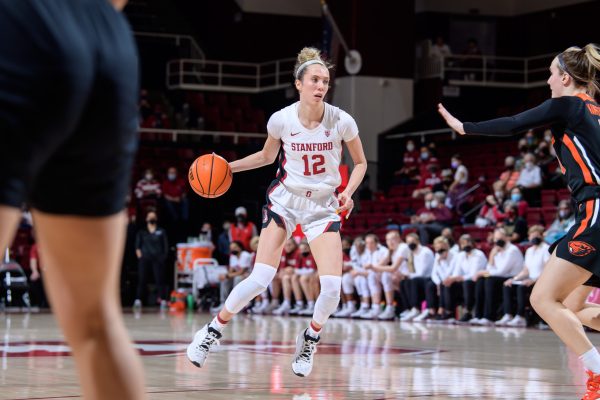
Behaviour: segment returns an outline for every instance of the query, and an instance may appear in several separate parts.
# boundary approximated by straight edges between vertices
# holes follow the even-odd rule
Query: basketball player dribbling
[[[280,153],[278,175],[267,191],[267,204],[263,209],[263,224],[254,267],[250,276],[235,287],[227,299],[224,307],[212,321],[197,332],[187,351],[188,358],[195,366],[202,367],[212,347],[217,344],[227,323],[254,298],[266,289],[276,273],[285,240],[290,237],[297,224],[301,225],[317,265],[321,288],[310,325],[296,337],[296,349],[292,364],[293,372],[299,376],[307,376],[312,372],[313,358],[323,325],[337,308],[340,298],[342,267],[342,250],[340,234],[340,214],[353,208],[352,196],[364,177],[367,165],[356,123],[349,114],[324,102],[330,83],[329,64],[322,60],[319,50],[305,47],[299,54],[294,71],[295,86],[299,93],[299,101],[273,114],[268,123],[268,137],[262,150],[229,165],[234,173],[270,165]],[[336,195],[336,189],[341,183],[339,169],[344,141],[355,165],[345,191]]]
[[[44,281],[52,308],[74,356],[85,399],[141,399],[145,397],[142,365],[131,344],[121,314],[118,286],[127,219],[123,212],[137,143],[138,57],[133,35],[125,18],[120,12],[126,1],[90,0],[0,0],[0,249],[4,249],[10,244],[20,218],[20,206],[26,202],[32,207],[39,250],[44,262]]]
[[[553,97],[538,106],[515,116],[476,123],[465,122],[464,124],[453,116],[440,104],[439,111],[449,126],[460,134],[499,135],[510,135],[549,124],[553,133],[552,143],[562,170],[566,176],[573,200],[577,204],[575,224],[564,237],[553,244],[549,250],[552,254],[534,288],[530,299],[533,307],[566,345],[580,357],[588,373],[587,391],[582,399],[589,400],[600,399],[600,354],[587,337],[581,324],[600,330],[600,306],[585,303],[585,299],[592,287],[600,287],[600,221],[598,215],[600,208],[600,107],[593,97],[600,92],[598,81],[600,70],[600,48],[594,44],[588,44],[584,48],[570,47],[555,57],[550,66],[550,76],[547,82]]]

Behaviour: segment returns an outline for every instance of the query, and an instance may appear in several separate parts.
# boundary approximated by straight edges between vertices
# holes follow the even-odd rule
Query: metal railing
[[[166,84],[169,89],[224,91],[248,93],[256,93],[290,87],[291,84],[295,57],[261,63],[252,63],[206,60],[180,59],[170,61],[167,66]]]
[[[480,56],[453,55],[442,57],[429,56],[417,59],[416,72],[416,79],[438,78],[447,79],[449,84],[454,85],[485,86],[521,88],[531,88],[545,85],[549,75],[548,68],[556,53],[524,58],[495,56],[484,55]]]
[[[138,31],[133,33],[136,37],[157,39],[171,41],[175,42],[175,46],[181,46],[187,43],[189,47],[189,58],[197,60],[205,60],[205,54],[195,39],[195,38],[189,35],[174,34],[147,32]]]

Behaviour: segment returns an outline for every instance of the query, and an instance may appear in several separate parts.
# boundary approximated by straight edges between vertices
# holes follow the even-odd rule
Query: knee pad
[[[316,302],[313,317],[314,321],[323,326],[332,313],[337,309],[340,299],[340,294],[342,278],[338,276],[325,275],[320,277],[321,290]]]
[[[260,263],[256,263],[252,272],[246,279],[235,286],[226,300],[225,305],[226,309],[232,313],[237,313],[247,305],[251,300],[264,291],[269,285],[276,273],[277,269],[268,265]]]

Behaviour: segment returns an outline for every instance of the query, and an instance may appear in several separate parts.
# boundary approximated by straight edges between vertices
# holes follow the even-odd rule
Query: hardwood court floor
[[[227,328],[220,348],[212,354],[203,369],[197,369],[186,360],[185,348],[193,333],[210,319],[207,314],[173,315],[147,312],[140,315],[126,314],[127,325],[143,356],[150,399],[290,399],[294,400],[325,399],[409,399],[422,398],[445,399],[580,399],[585,377],[577,357],[565,349],[552,332],[528,329],[471,327],[447,325],[389,322],[330,320],[323,335],[312,374],[306,378],[295,377],[290,366],[295,336],[309,323],[307,318],[248,316],[237,317]],[[81,398],[73,363],[51,314],[0,315],[0,400]],[[597,342],[600,337],[592,334],[592,340]]]

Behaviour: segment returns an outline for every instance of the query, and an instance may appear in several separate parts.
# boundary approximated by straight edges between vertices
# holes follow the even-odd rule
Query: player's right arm
[[[494,136],[508,136],[524,132],[530,129],[556,122],[567,122],[571,114],[578,105],[578,101],[572,96],[561,97],[549,99],[538,106],[531,109],[510,117],[505,117],[479,122],[462,122],[455,117],[441,104],[438,105],[438,111],[445,120],[449,127],[462,135],[468,134],[472,134]]]
[[[269,134],[262,150],[236,161],[230,162],[230,167],[233,173],[254,169],[269,165],[273,163],[278,155],[282,140],[274,138]]]

